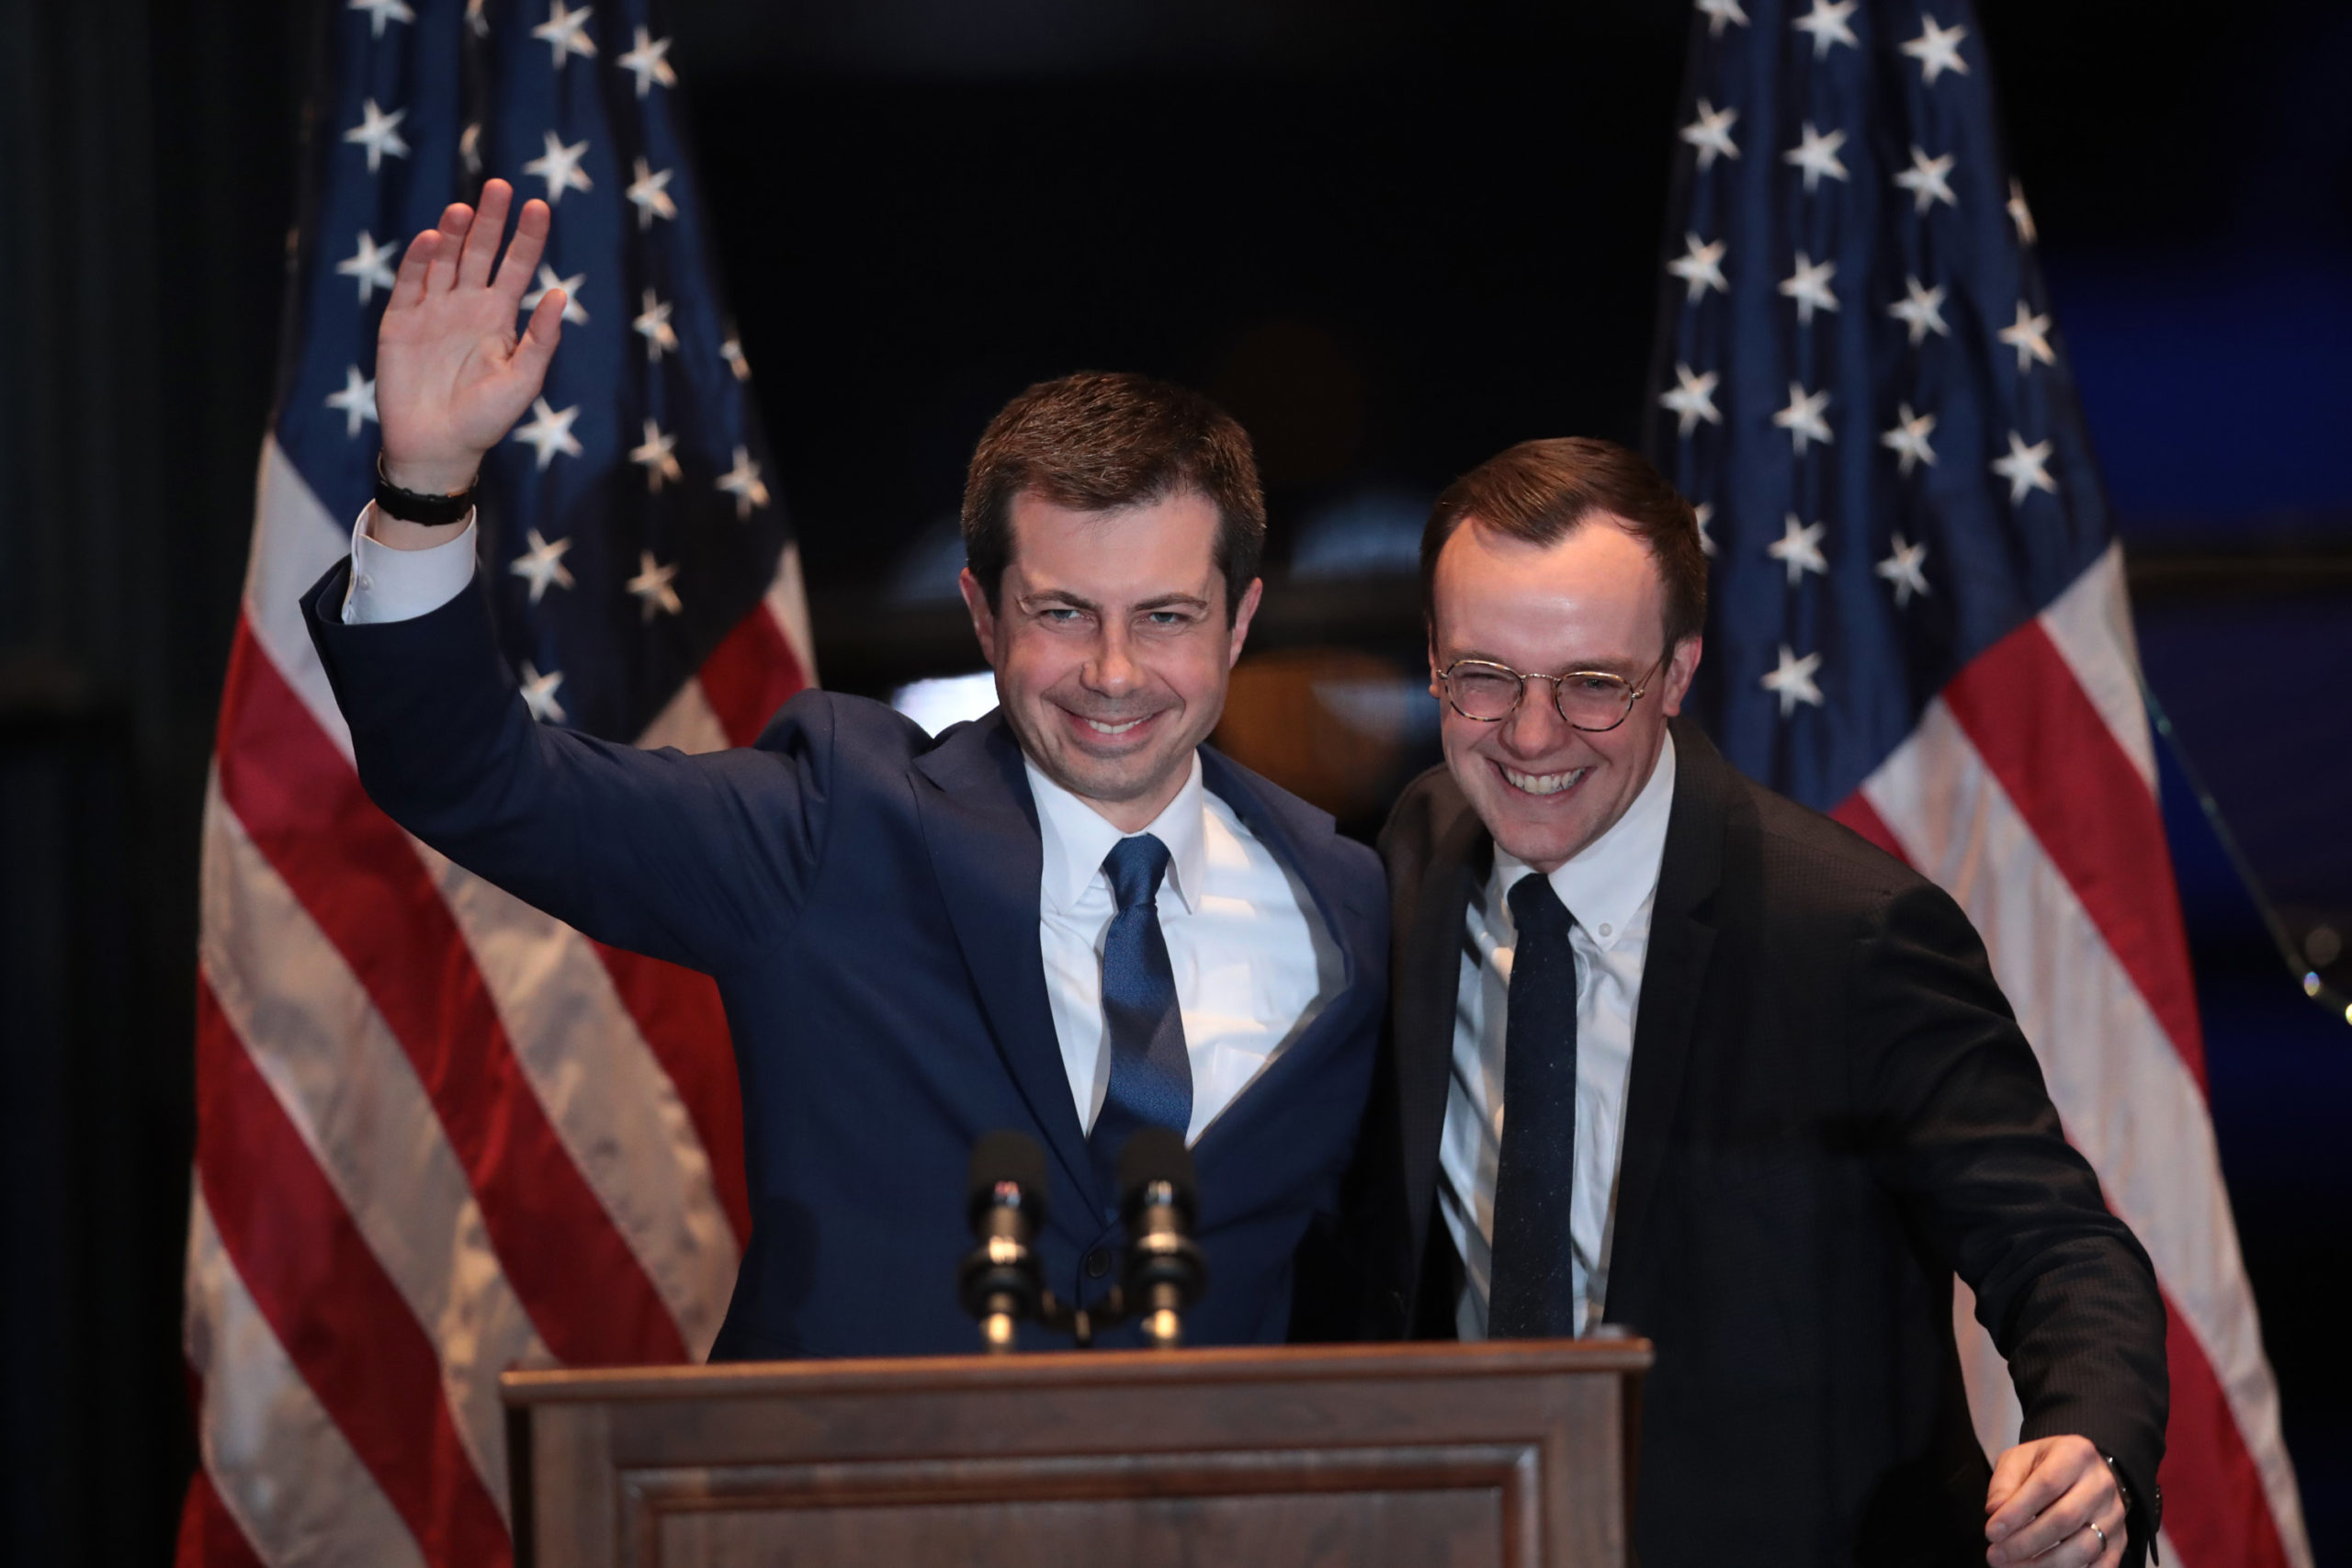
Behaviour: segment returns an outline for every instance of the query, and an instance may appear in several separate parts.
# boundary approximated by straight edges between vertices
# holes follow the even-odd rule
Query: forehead
[[[1129,603],[1174,593],[1207,597],[1217,579],[1214,558],[1219,518],[1215,503],[1196,491],[1187,491],[1124,508],[1098,512],[1062,506],[1032,491],[1016,495],[1008,512],[1012,545],[1007,576],[1018,576],[1020,593],[1061,591],[1102,604]]]
[[[1663,585],[1648,549],[1619,519],[1598,513],[1552,545],[1530,544],[1468,519],[1450,536],[1438,559],[1432,595],[1433,641],[1447,659],[1481,655],[1530,670],[1655,661],[1663,639]]]

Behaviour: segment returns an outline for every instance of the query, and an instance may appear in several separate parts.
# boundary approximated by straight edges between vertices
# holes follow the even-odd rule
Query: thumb
[[[2035,1445],[2026,1444],[2013,1447],[2002,1453],[1995,1467],[1987,1493],[1985,1507],[1987,1514],[1995,1512],[2018,1491],[2033,1470],[2038,1452]]]

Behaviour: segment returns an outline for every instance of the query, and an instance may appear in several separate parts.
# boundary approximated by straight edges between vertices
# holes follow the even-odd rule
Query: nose
[[[1576,733],[1561,716],[1555,702],[1553,684],[1543,679],[1532,679],[1523,686],[1521,701],[1500,725],[1500,739],[1507,750],[1518,756],[1536,758],[1555,750]]]
[[[1142,672],[1133,658],[1130,631],[1123,623],[1114,620],[1105,625],[1085,671],[1085,683],[1090,689],[1110,696],[1118,696],[1136,689],[1142,682]]]

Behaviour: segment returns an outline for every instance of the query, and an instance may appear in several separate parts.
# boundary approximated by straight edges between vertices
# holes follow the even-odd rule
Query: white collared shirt
[[[1629,1070],[1642,978],[1676,775],[1675,747],[1668,733],[1651,777],[1618,823],[1549,874],[1553,888],[1574,919],[1570,942],[1577,959],[1577,1009],[1575,1172],[1570,1208],[1571,1271],[1576,1330],[1580,1336],[1603,1311]],[[1492,874],[1467,909],[1448,1095],[1440,1150],[1439,1205],[1464,1265],[1464,1285],[1455,1321],[1464,1340],[1486,1337],[1497,1173],[1503,1128],[1507,998],[1517,932],[1506,893],[1532,869],[1496,846]]]
[[[1166,843],[1171,858],[1157,903],[1173,972],[1193,1077],[1193,1112],[1186,1141],[1193,1142],[1339,992],[1345,968],[1335,942],[1303,886],[1224,802],[1204,788],[1202,762],[1195,752],[1185,785],[1146,829]],[[1025,763],[1041,826],[1040,936],[1045,975],[1058,1042],[1080,1122],[1091,1129],[1107,1093],[1111,1060],[1100,986],[1102,950],[1116,905],[1101,863],[1124,834],[1086,803]],[[365,508],[354,531],[352,581],[342,612],[346,624],[390,622],[426,615],[463,591],[476,572],[474,525],[439,546],[419,550],[395,550],[367,536]]]
[[[1311,1021],[1340,987],[1343,966],[1336,945],[1303,887],[1226,803],[1206,790],[1198,753],[1178,795],[1144,830],[1160,839],[1170,858],[1156,903],[1173,972],[1193,1080],[1192,1143]],[[1081,1124],[1091,1130],[1107,1093],[1111,1063],[1101,988],[1102,952],[1116,904],[1102,863],[1125,834],[1023,758],[1041,827],[1040,935],[1045,975],[1062,1056]]]

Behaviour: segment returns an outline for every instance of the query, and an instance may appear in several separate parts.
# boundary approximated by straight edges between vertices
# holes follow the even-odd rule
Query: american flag
[[[1943,884],[1973,919],[2039,1058],[2067,1131],[2155,1262],[2168,1309],[2171,1398],[2161,1553],[2167,1565],[2309,1564],[2312,1559],[2208,1114],[2199,1018],[2155,794],[2155,763],[2117,545],[2041,270],[2031,209],[2004,161],[1983,33],[1966,0],[1697,0],[1676,165],[1651,445],[1700,509],[1715,570],[1701,711],[1737,766],[1851,826]],[[1995,1452],[2015,1442],[2019,1415],[2000,1360],[1959,1286],[1954,1311],[1979,1434]]]
[[[205,824],[197,1065],[198,1134],[187,1259],[186,1330],[202,1460],[182,1517],[181,1563],[495,1564],[512,1559],[499,1372],[515,1364],[679,1361],[706,1354],[729,1299],[748,1221],[734,1065],[714,985],[705,976],[600,946],[459,870],[401,832],[361,792],[348,737],[303,627],[297,595],[346,551],[376,462],[373,344],[402,244],[494,175],[555,209],[539,288],[562,287],[571,303],[545,394],[481,476],[482,565],[508,658],[541,721],[695,750],[747,742],[812,670],[795,550],[769,480],[741,353],[718,292],[660,7],[644,0],[324,0],[277,416],[263,446],[249,570],[222,706]]]

